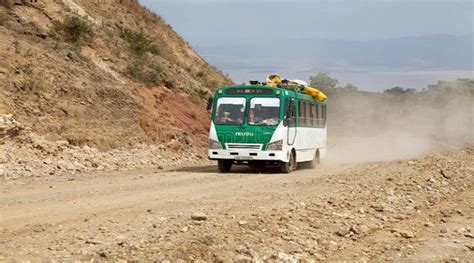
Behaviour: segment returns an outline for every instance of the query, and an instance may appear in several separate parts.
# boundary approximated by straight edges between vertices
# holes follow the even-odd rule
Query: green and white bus
[[[220,172],[229,172],[233,165],[247,165],[260,167],[268,165],[278,165],[282,173],[289,173],[297,168],[298,163],[303,163],[312,168],[326,155],[327,145],[326,103],[315,100],[312,96],[307,95],[295,89],[272,87],[258,84],[223,87],[217,89],[209,106],[212,111],[212,119],[209,136],[209,146],[208,153],[209,159],[218,161],[218,167]]]

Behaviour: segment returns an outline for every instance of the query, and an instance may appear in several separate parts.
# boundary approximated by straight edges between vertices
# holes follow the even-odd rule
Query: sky
[[[285,0],[276,1],[263,0],[141,0],[141,2],[159,14],[193,45],[208,45],[239,41],[258,42],[265,38],[275,40],[282,38],[312,38],[358,40],[369,40],[435,34],[443,34],[458,35],[473,32],[473,1],[464,1],[450,0],[440,1],[400,0],[396,1],[378,0]]]
[[[275,41],[322,39],[339,40],[381,40],[411,36],[434,35],[463,35],[474,31],[473,25],[474,1],[450,0],[267,0],[138,0],[143,4],[157,13],[194,47],[198,50],[204,47],[208,50],[213,47],[224,47],[236,45],[255,45],[270,44]],[[237,81],[245,77],[244,73]]]

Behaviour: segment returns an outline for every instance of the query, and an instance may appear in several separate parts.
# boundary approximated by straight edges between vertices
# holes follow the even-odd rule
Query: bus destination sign
[[[228,95],[253,95],[251,94],[258,95],[272,95],[274,94],[274,90],[273,89],[263,88],[234,88],[230,89],[227,89],[225,93]]]

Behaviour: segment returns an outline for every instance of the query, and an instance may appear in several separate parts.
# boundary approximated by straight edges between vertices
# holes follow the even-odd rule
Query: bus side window
[[[311,103],[307,102],[305,102],[306,106],[305,111],[306,109],[305,113],[306,111],[305,117],[304,115],[306,122],[306,126],[311,127],[313,125],[313,121],[311,119]]]
[[[287,119],[287,125],[290,127],[294,127],[295,125],[295,106],[294,102],[295,101],[291,102],[291,99],[287,98],[285,101],[285,116]]]
[[[304,124],[304,102],[300,101],[298,101],[298,124],[299,126],[303,126]]]
[[[322,107],[321,118],[321,127],[324,127],[325,126],[326,114],[326,108],[323,104],[321,107]]]
[[[316,117],[317,119],[316,112],[316,106],[315,104],[311,104],[311,116],[310,114],[311,122],[311,126],[314,127],[316,126]]]
[[[316,117],[316,125],[314,126],[319,127],[320,123],[320,106],[318,103],[315,108],[316,110],[315,119]]]
[[[327,115],[327,109],[325,105],[323,107],[323,118],[322,116],[323,120],[323,124],[321,125],[325,126],[326,125]]]
[[[323,105],[319,105],[319,127],[323,127],[324,125],[324,107]]]
[[[301,112],[302,122],[302,126],[307,126],[307,112],[306,107],[307,109],[307,103],[303,101],[302,103],[301,101],[302,107]]]

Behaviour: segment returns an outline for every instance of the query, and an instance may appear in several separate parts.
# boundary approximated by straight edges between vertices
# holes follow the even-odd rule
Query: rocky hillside
[[[86,145],[104,150],[150,143],[176,141],[183,145],[203,146],[207,140],[208,115],[205,111],[205,97],[211,88],[222,85],[230,84],[230,80],[206,62],[157,15],[143,7],[134,0],[0,0],[0,103],[0,114],[21,123],[21,128],[16,124],[14,135],[33,132],[51,141],[66,141],[72,145],[81,147]]]

